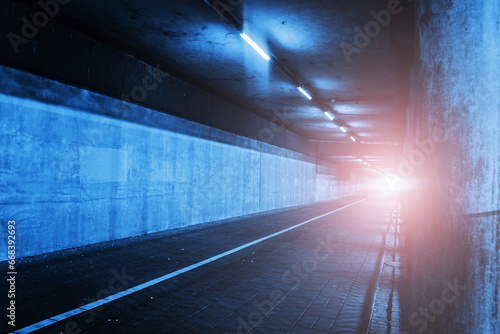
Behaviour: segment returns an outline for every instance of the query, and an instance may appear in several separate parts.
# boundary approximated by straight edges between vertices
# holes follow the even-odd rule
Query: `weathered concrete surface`
[[[405,209],[408,225],[409,247],[411,251],[412,305],[413,317],[407,320],[413,333],[498,333],[500,329],[498,321],[499,291],[500,183],[499,178],[500,84],[500,30],[498,18],[500,14],[498,1],[489,0],[469,1],[424,0],[416,2],[418,48],[415,58],[413,97],[414,103],[410,118],[406,166],[399,171],[420,182],[419,188],[414,188],[406,194]]]
[[[9,85],[0,87],[0,201],[1,205],[0,218],[3,227],[10,218],[17,221],[17,257],[24,256],[223,219],[274,209],[300,205],[344,196],[361,190],[355,179],[339,181],[333,176],[317,174],[316,158],[148,109],[136,106],[121,119],[107,115],[117,100],[81,89],[1,66],[0,78]],[[6,247],[1,247],[0,260],[6,259]],[[120,101],[121,106],[133,107]]]

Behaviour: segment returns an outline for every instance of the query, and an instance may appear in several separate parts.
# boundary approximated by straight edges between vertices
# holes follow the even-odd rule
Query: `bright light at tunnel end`
[[[297,87],[298,90],[305,96],[310,100],[312,100],[312,98],[308,92],[306,91],[301,87]]]
[[[266,54],[250,37],[244,33],[241,33],[240,36],[255,50],[267,61],[271,60],[270,59],[269,55]]]
[[[402,181],[400,178],[396,178],[386,177],[386,191],[388,191],[393,193],[397,193],[401,190],[402,186]]]

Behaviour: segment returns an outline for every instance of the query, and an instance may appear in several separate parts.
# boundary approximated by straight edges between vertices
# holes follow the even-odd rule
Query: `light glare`
[[[334,118],[332,114],[327,111],[324,112],[324,113],[330,120],[334,120]]]
[[[342,125],[340,128],[345,134],[347,131]]]
[[[399,192],[401,188],[402,182],[400,178],[393,178],[386,176],[386,189],[391,192],[395,193]]]

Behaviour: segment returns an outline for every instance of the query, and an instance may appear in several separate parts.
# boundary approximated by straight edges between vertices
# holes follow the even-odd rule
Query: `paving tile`
[[[81,315],[67,320],[78,320],[87,333],[158,333],[234,333],[243,328],[242,321],[251,327],[258,321],[259,325],[251,330],[255,333],[314,333],[367,331],[371,309],[369,298],[375,286],[371,283],[378,274],[378,257],[384,246],[381,242],[388,222],[386,212],[391,209],[384,198],[374,198],[311,223],[209,264],[110,303],[99,312],[90,324],[83,323]],[[33,316],[22,324],[26,325],[75,307],[86,297],[92,297],[108,285],[113,276],[110,270],[125,271],[132,278],[128,285],[134,286],[293,225],[354,201],[352,198],[329,203],[247,218],[228,224],[141,238],[108,248],[92,249],[70,264],[64,256],[54,259],[43,265],[38,262],[26,267],[27,274],[23,278],[39,287],[30,291],[29,283],[24,285],[24,295],[31,295],[38,301],[24,308],[23,312],[33,312]],[[313,261],[316,248],[327,235],[332,238],[330,253],[323,260]],[[49,283],[62,277],[66,283],[60,291]],[[43,332],[64,330],[64,322],[47,327]],[[391,324],[396,328],[401,317],[395,316]],[[51,271],[44,276],[45,265],[50,265]],[[394,300],[396,304],[404,303],[398,295]],[[272,299],[272,292],[279,292],[279,297]],[[379,328],[375,320],[372,329]]]

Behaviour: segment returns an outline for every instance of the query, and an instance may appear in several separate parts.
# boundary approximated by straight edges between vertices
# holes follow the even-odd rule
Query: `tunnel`
[[[1,0],[0,5],[0,245],[2,317],[0,333],[436,333],[500,333],[500,3],[496,0],[307,0],[163,0]]]

